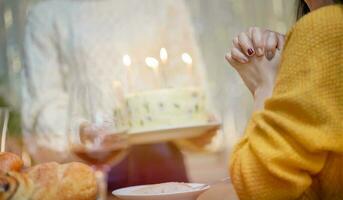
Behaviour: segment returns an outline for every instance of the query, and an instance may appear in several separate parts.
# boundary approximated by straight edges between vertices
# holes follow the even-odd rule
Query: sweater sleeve
[[[300,20],[289,35],[281,62],[280,71],[272,97],[266,101],[264,110],[253,114],[252,118],[246,130],[245,137],[235,148],[232,155],[230,165],[230,172],[235,189],[242,200],[249,199],[271,199],[286,200],[299,198],[312,185],[312,177],[321,171],[326,161],[328,152],[343,152],[342,122],[343,114],[343,68],[342,64],[343,19],[341,6],[330,6],[314,12]]]
[[[36,152],[35,148],[44,147],[58,151],[63,151],[67,148],[66,127],[65,120],[61,120],[67,118],[68,96],[65,81],[63,59],[60,58],[57,43],[58,42],[56,29],[50,7],[46,6],[49,4],[42,3],[32,8],[29,13],[25,38],[25,68],[22,75],[23,86],[22,91],[22,109],[24,133],[26,143],[31,152]]]

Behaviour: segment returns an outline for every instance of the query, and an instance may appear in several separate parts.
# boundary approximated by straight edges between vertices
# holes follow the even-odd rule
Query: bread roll
[[[32,199],[37,200],[95,200],[97,195],[97,184],[95,176],[93,170],[89,166],[76,162],[60,165],[56,163],[49,163],[38,165],[34,167],[27,172],[30,179],[34,182],[37,187]]]
[[[0,153],[0,171],[4,172],[13,171],[20,171],[23,165],[23,162],[20,157],[15,154],[7,152],[3,152],[5,153]]]
[[[23,163],[17,155],[10,153],[0,153],[0,200],[95,200],[97,195],[97,184],[94,172],[89,166],[75,162],[61,165],[56,162],[41,164],[20,173]]]

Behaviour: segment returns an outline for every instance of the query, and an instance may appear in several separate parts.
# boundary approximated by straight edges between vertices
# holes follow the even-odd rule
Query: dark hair
[[[299,19],[303,16],[310,12],[310,10],[308,6],[307,5],[304,0],[298,0],[297,18],[298,19]],[[343,4],[343,0],[334,0],[335,3],[338,3]]]

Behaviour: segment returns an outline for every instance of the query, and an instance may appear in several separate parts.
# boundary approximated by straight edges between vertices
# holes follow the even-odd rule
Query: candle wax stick
[[[121,105],[122,104],[125,102],[124,92],[122,86],[122,84],[118,81],[114,81],[113,84],[115,94],[118,99]]]
[[[187,66],[190,79],[190,86],[195,86],[195,81],[193,68],[191,64],[187,64],[189,65]]]
[[[155,68],[154,70],[153,68],[154,73],[157,86],[158,89],[161,88],[161,79],[160,72],[159,68]]]
[[[128,93],[130,93],[131,92],[133,87],[132,80],[132,70],[131,66],[128,66],[127,74],[128,88]]]
[[[123,56],[123,63],[127,68],[126,74],[127,78],[126,76],[127,79],[128,91],[130,94],[132,87],[132,70],[131,66],[132,62],[130,56],[126,54],[126,55]]]
[[[167,87],[168,86],[167,83],[167,79],[165,75],[165,69],[167,68],[168,62],[168,53],[166,49],[167,48],[161,48],[160,51],[160,58],[162,65],[161,69],[160,67],[160,72],[162,80],[163,87]]]
[[[1,142],[1,147],[0,152],[5,152],[6,147],[6,143],[7,129],[9,114],[9,113],[6,109],[4,112],[4,121],[2,129]]]

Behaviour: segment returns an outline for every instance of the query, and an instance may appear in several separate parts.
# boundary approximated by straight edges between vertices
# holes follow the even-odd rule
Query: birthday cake
[[[128,113],[128,121],[130,128],[130,132],[135,132],[168,128],[171,127],[176,127],[198,125],[209,122],[210,118],[206,101],[206,97],[204,91],[198,88],[181,88],[177,89],[164,89],[131,94],[126,97]]]

